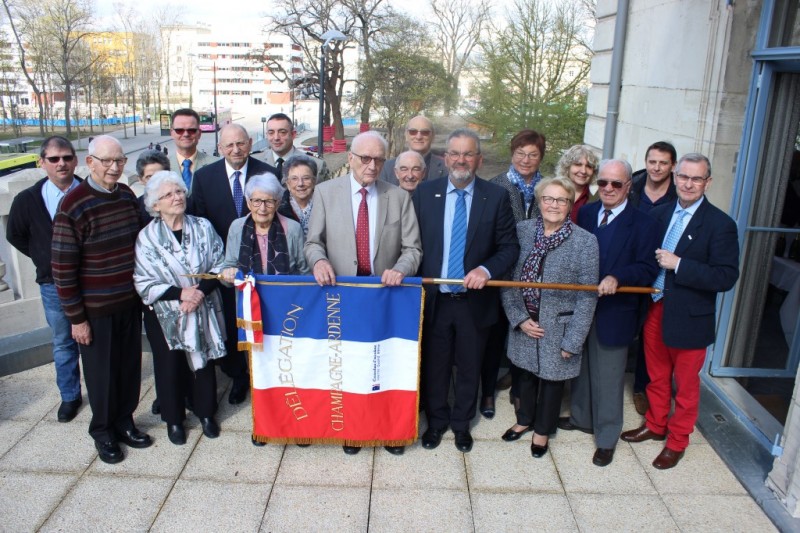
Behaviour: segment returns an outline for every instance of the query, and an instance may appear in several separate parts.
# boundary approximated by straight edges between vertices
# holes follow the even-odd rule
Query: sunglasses
[[[198,128],[173,128],[173,131],[180,136],[185,134],[194,135],[199,131]]]
[[[599,188],[604,188],[610,184],[614,189],[621,189],[627,182],[615,181],[600,179],[596,182]]]
[[[407,133],[411,136],[421,135],[425,137],[430,136],[432,132],[428,129],[406,129]]]
[[[73,155],[64,155],[62,156],[51,156],[43,157],[46,161],[53,164],[57,163],[62,160],[66,163],[72,162],[76,157]]]

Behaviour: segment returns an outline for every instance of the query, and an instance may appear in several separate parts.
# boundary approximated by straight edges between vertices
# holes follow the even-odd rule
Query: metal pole
[[[323,158],[324,154],[323,145],[323,133],[324,111],[324,90],[325,68],[325,60],[327,44],[327,40],[322,46],[321,50],[320,63],[319,88],[319,108],[318,131],[318,149],[317,153],[318,157]]]
[[[215,129],[215,145],[213,155],[217,157],[219,156],[218,146],[219,142],[219,133],[218,135],[219,127],[218,121],[217,98],[217,89],[216,66],[216,62],[214,59],[213,66],[213,97],[214,111],[215,119],[214,117]]]

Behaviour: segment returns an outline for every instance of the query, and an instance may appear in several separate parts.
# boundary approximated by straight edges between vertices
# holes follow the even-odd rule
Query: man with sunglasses
[[[74,148],[66,138],[59,136],[52,136],[42,141],[39,165],[46,173],[46,177],[38,181],[32,186],[16,195],[11,205],[6,235],[7,241],[25,255],[31,258],[36,268],[36,281],[39,287],[46,320],[53,333],[53,358],[55,363],[56,381],[62,401],[57,414],[58,422],[69,422],[75,417],[82,403],[78,345],[72,337],[70,324],[62,309],[53,279],[51,265],[51,247],[53,235],[53,221],[62,198],[83,181],[74,175],[77,164],[77,159]]]
[[[629,345],[637,333],[642,296],[637,294],[616,294],[617,286],[649,286],[655,280],[658,269],[652,253],[658,245],[655,222],[651,217],[634,207],[627,197],[631,186],[631,167],[626,160],[613,159],[600,162],[597,182],[600,201],[588,204],[579,211],[577,224],[597,237],[600,252],[598,301],[593,322],[586,343],[586,356],[582,358],[580,375],[572,381],[571,417],[559,419],[558,427],[563,430],[579,430],[594,434],[596,448],[592,464],[603,467],[611,463],[623,422],[624,378]]]
[[[348,157],[351,169],[348,175],[324,182],[315,188],[307,238],[304,251],[318,285],[335,285],[337,276],[377,276],[386,286],[399,286],[404,277],[414,275],[420,263],[422,253],[418,226],[410,196],[402,189],[378,180],[387,149],[387,143],[378,132],[368,131],[358,135],[353,139]],[[404,447],[385,447],[391,454],[399,455],[404,452]],[[358,453],[360,448],[352,446],[343,446],[345,453],[351,455]]]
[[[199,128],[200,119],[199,115],[195,110],[188,108],[177,109],[173,114],[170,134],[175,144],[175,149],[170,158],[170,168],[181,174],[191,195],[194,174],[200,169],[220,159],[197,149],[202,133]]]
[[[420,115],[411,119],[406,126],[405,135],[406,147],[410,150],[418,153],[424,158],[425,168],[422,180],[435,179],[447,176],[448,171],[443,158],[435,155],[430,151],[435,137],[433,123],[426,117]],[[385,163],[379,178],[394,185],[399,185],[399,181],[395,171],[396,159],[391,159]]]

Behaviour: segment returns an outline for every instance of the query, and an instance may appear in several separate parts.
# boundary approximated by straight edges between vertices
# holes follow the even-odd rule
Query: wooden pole
[[[487,286],[518,288],[535,288],[555,290],[569,290],[595,292],[597,291],[597,285],[561,284],[563,283],[545,283],[527,282],[496,280],[488,280]],[[650,287],[635,287],[623,286],[617,288],[616,292],[621,293],[650,294],[662,292],[660,290]],[[428,278],[422,278],[422,284],[449,285],[462,285],[464,280],[458,279]]]

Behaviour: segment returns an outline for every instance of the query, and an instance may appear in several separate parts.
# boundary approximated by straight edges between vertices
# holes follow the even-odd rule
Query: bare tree
[[[449,115],[452,111],[458,96],[460,77],[463,69],[480,40],[483,31],[489,22],[492,5],[490,1],[470,0],[430,0],[430,5],[436,20],[432,21],[433,32],[436,36],[436,46],[446,71],[451,77],[453,85],[451,91],[452,95],[451,99],[445,107],[445,114]]]

